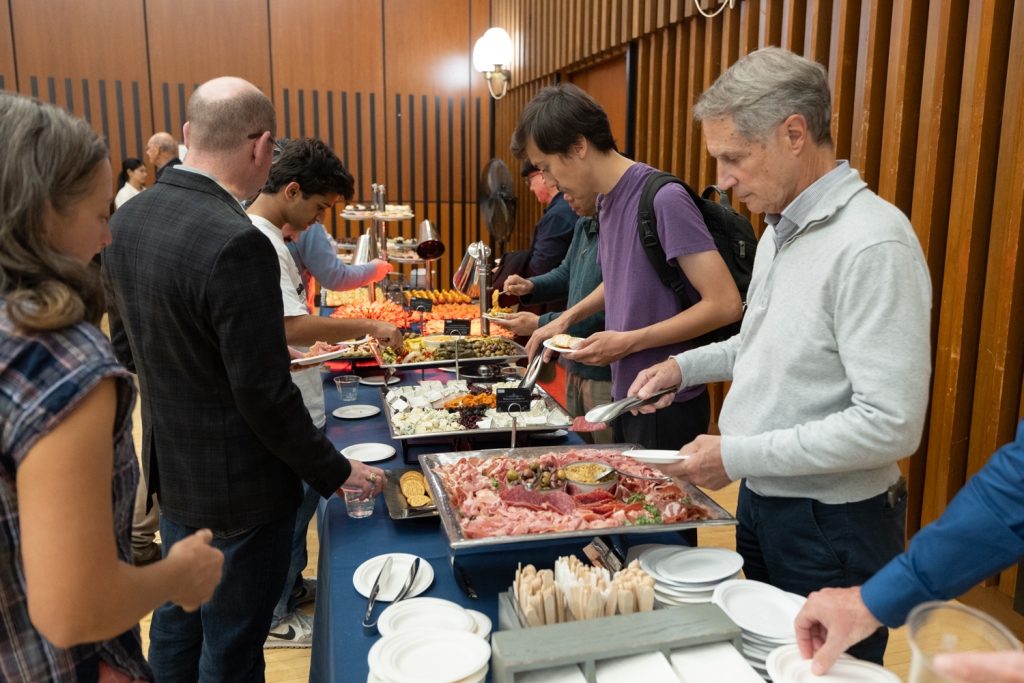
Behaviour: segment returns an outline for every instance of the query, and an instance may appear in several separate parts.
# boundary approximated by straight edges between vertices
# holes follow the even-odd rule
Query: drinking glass
[[[1021,649],[1016,639],[1002,624],[983,612],[960,604],[931,601],[917,606],[908,616],[908,640],[911,647],[912,657],[909,683],[956,683],[938,674],[932,667],[932,661],[936,655],[964,652],[992,652]]]
[[[346,509],[349,517],[358,518],[363,518],[371,516],[374,510],[375,498],[371,496],[365,500],[358,500],[362,494],[361,489],[343,487]]]
[[[355,401],[357,399],[359,382],[359,377],[352,375],[336,377],[335,382],[338,391],[343,402]]]

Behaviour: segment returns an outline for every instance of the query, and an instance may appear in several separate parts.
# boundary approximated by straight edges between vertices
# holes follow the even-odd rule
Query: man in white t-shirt
[[[325,212],[341,197],[348,199],[353,195],[354,181],[332,150],[319,140],[300,139],[288,143],[272,166],[268,180],[261,193],[247,209],[251,222],[273,243],[279,259],[286,339],[300,354],[319,340],[331,343],[369,335],[388,346],[401,347],[402,332],[394,324],[364,319],[332,319],[309,314],[302,279],[286,245],[314,223],[323,221]],[[306,485],[304,500],[297,514],[290,569],[284,593],[275,609],[273,622],[265,647],[311,648],[313,621],[296,607],[315,599],[315,581],[300,577],[306,563],[306,532],[319,500],[317,492]],[[326,423],[323,388],[319,366],[292,372],[293,380],[300,390],[314,423],[322,429]]]

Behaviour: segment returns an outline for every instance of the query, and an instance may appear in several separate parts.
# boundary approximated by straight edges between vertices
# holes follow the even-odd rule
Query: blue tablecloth
[[[319,511],[319,532],[318,593],[315,613],[310,683],[364,683],[368,675],[367,654],[377,638],[364,635],[361,624],[367,600],[354,589],[352,578],[355,569],[365,560],[383,553],[402,552],[414,554],[426,559],[434,570],[434,582],[423,595],[446,599],[487,614],[497,630],[497,595],[511,585],[517,563],[533,563],[540,567],[551,567],[556,557],[569,553],[578,554],[583,560],[581,540],[559,546],[525,547],[513,553],[486,553],[459,557],[458,561],[464,568],[479,599],[471,600],[457,586],[449,560],[448,547],[437,518],[395,521],[390,519],[383,496],[377,497],[373,515],[362,520],[347,517],[343,500],[334,495],[328,500],[322,500]],[[396,455],[387,461],[374,464],[385,469],[406,467],[402,460],[400,443],[391,439],[383,414],[361,420],[339,420],[330,413],[342,405],[331,376],[324,378],[327,415],[327,435],[339,450],[354,444],[371,442],[390,444],[396,448]],[[379,388],[360,385],[358,399],[355,403],[382,407]],[[636,538],[624,537],[625,543],[682,542],[676,534],[644,534]],[[410,457],[422,453],[449,452],[453,449],[444,444],[411,446]],[[565,437],[544,441],[550,445],[583,444],[578,436],[571,433]],[[509,446],[506,436],[491,444],[473,443],[476,448],[499,448]],[[448,380],[454,375],[440,371],[427,371],[426,378]],[[405,384],[421,379],[419,371],[406,373]],[[375,616],[382,610],[383,605],[375,608]]]

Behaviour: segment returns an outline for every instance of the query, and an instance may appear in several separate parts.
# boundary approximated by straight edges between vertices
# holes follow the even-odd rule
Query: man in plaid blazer
[[[113,243],[102,254],[111,330],[119,358],[138,375],[142,399],[144,468],[150,493],[157,492],[161,503],[161,533],[164,549],[200,527],[213,529],[214,545],[225,553],[224,578],[213,599],[194,614],[168,603],[154,612],[149,657],[158,681],[250,681],[263,679],[263,647],[288,568],[295,513],[303,494],[300,478],[327,498],[344,483],[376,496],[384,486],[382,471],[342,457],[312,422],[289,372],[290,358],[285,338],[278,260],[272,245],[251,223],[238,200],[254,196],[267,179],[277,124],[272,104],[258,89],[241,79],[221,78],[202,85],[192,96],[184,132],[190,150],[185,164],[166,171],[139,204],[127,205],[111,220]]]

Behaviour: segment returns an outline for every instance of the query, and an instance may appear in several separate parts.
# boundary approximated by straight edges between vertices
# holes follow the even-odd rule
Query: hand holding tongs
[[[595,407],[586,413],[585,418],[588,423],[608,423],[623,414],[636,408],[654,403],[661,397],[667,394],[675,394],[681,388],[677,386],[656,392],[646,399],[642,399],[637,396],[630,396],[615,402]]]

